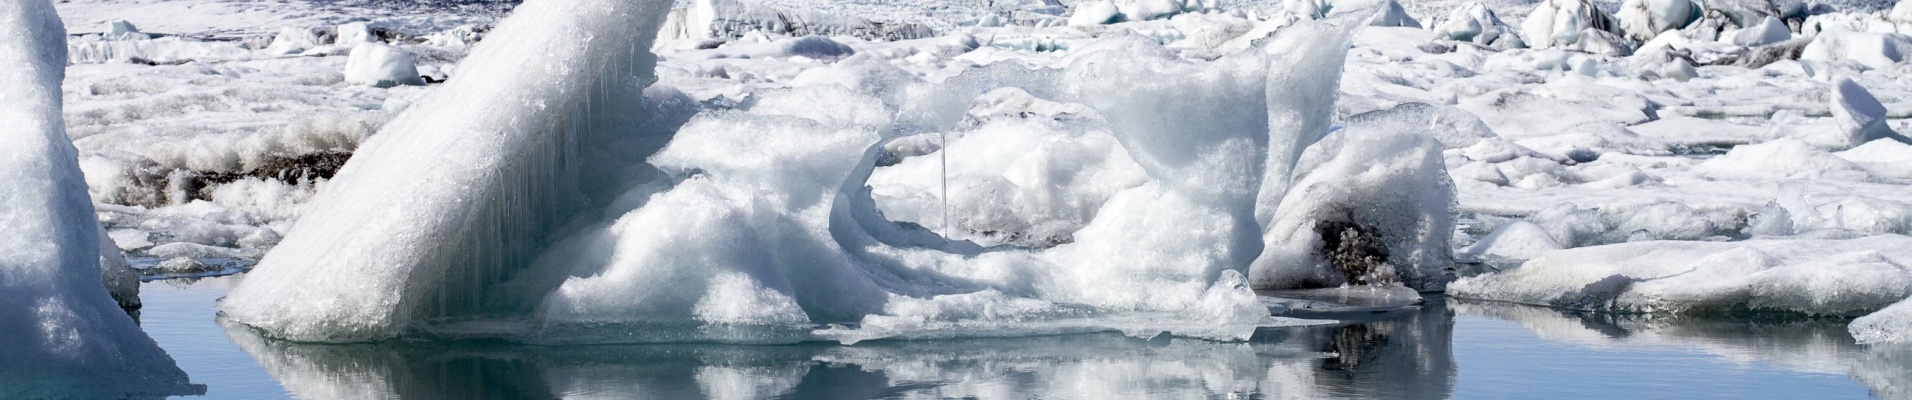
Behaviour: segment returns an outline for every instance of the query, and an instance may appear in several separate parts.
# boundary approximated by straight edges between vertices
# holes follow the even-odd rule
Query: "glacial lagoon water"
[[[1164,338],[1145,340],[1113,334],[1061,335],[1009,339],[863,342],[853,346],[814,344],[774,346],[688,345],[594,346],[531,346],[502,343],[405,342],[355,345],[296,344],[268,339],[216,320],[212,304],[243,277],[146,282],[141,324],[207,392],[204,398],[736,398],[854,399],[859,398],[1539,398],[1901,398],[1912,395],[1912,351],[1863,347],[1852,342],[1840,321],[1725,322],[1579,316],[1548,309],[1431,297],[1419,309],[1375,316],[1332,326],[1263,329],[1247,344]]]

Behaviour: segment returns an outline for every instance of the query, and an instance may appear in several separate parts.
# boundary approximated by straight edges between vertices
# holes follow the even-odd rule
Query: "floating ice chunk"
[[[1781,21],[1776,16],[1768,16],[1758,24],[1741,30],[1730,38],[1730,42],[1735,45],[1747,47],[1753,47],[1782,42],[1792,39],[1792,33],[1786,23]]]
[[[1590,0],[1547,0],[1538,5],[1522,23],[1522,32],[1527,45],[1536,49],[1559,47],[1579,49],[1612,50],[1601,46],[1611,46],[1620,42],[1618,37],[1607,38],[1595,32],[1602,32],[1610,36],[1618,29],[1612,18],[1592,4]],[[1583,39],[1600,43],[1581,43]],[[1627,53],[1606,53],[1622,55]]]
[[[7,191],[0,198],[0,259],[0,341],[8,344],[0,347],[0,398],[51,398],[84,397],[111,398],[203,394],[203,386],[194,388],[172,359],[117,305],[102,280],[125,295],[124,262],[100,228],[61,115],[61,85],[67,64],[65,28],[51,3],[41,0],[0,2],[0,70],[9,71],[0,75],[0,127],[0,178]]]
[[[1872,69],[1888,69],[1904,60],[1907,54],[1912,52],[1912,39],[1904,35],[1885,33],[1870,33],[1839,30],[1819,33],[1802,51],[1798,59],[1803,60],[1828,62],[1850,60]]]
[[[1701,13],[1694,12],[1701,7],[1692,0],[1628,0],[1621,4],[1616,16],[1623,30],[1632,38],[1642,41],[1652,39],[1666,31],[1676,31],[1685,27]]]
[[[1912,343],[1912,297],[1881,310],[1856,319],[1849,324],[1848,329],[1855,339],[1861,343]]]
[[[1526,221],[1514,221],[1498,228],[1478,242],[1456,252],[1455,257],[1480,260],[1490,257],[1518,260],[1528,260],[1562,248],[1543,227]]]
[[[1716,15],[1725,17],[1726,21],[1735,26],[1746,27],[1757,25],[1765,18],[1771,16],[1783,16],[1779,5],[1771,0],[1707,0],[1702,7],[1709,17]]]
[[[418,71],[410,54],[398,48],[379,43],[363,42],[354,47],[345,65],[345,78],[347,82],[383,88],[387,88],[402,85],[426,85]]]
[[[1069,26],[1089,26],[1107,24],[1120,21],[1120,12],[1116,5],[1106,0],[1079,3],[1073,7],[1073,11],[1068,21]]]
[[[1143,21],[1167,18],[1183,12],[1183,0],[1116,0],[1115,5],[1126,21]]]
[[[366,23],[362,22],[354,22],[340,25],[336,29],[336,34],[334,45],[339,46],[356,46],[361,43],[374,43],[378,41],[376,37]]]
[[[107,22],[105,31],[102,35],[105,39],[114,40],[147,39],[151,36],[141,33],[131,22],[124,20],[114,20]]]
[[[298,54],[307,49],[313,48],[321,45],[319,36],[310,29],[295,27],[283,27],[264,51],[269,55],[287,55]]]
[[[778,54],[782,56],[797,57],[805,57],[818,60],[835,60],[855,54],[855,50],[849,46],[826,37],[815,35],[810,35],[776,42],[779,47]]]
[[[1738,146],[1724,155],[1714,158],[1694,167],[1696,171],[1702,172],[1709,176],[1726,179],[1755,180],[1809,177],[1856,181],[1864,181],[1870,177],[1864,168],[1833,155],[1818,147],[1793,138],[1784,138],[1764,143]]]
[[[1569,248],[1587,246],[1607,242],[1602,238],[1610,229],[1599,209],[1583,209],[1573,204],[1569,203],[1546,208],[1529,216],[1528,220],[1543,227],[1558,244]]]
[[[1385,0],[1381,6],[1381,13],[1375,16],[1370,22],[1370,26],[1422,28],[1421,23],[1410,16],[1407,12],[1396,0]]]
[[[1512,181],[1499,168],[1490,163],[1481,161],[1474,161],[1450,170],[1450,175],[1456,178],[1472,180],[1492,184],[1498,186],[1508,186]]]
[[[110,295],[123,309],[138,309],[142,304],[139,295],[139,274],[134,270],[118,246],[102,226],[99,230],[99,262],[101,270],[102,280]]]
[[[1685,49],[1691,47],[1693,41],[1688,38],[1682,31],[1676,30],[1669,30],[1661,32],[1655,36],[1641,44],[1636,50],[1639,53],[1644,54],[1656,50],[1663,50],[1667,51]]]
[[[1307,19],[1319,19],[1328,15],[1333,10],[1334,2],[1327,0],[1285,0],[1283,4],[1283,10],[1294,16]]]
[[[1886,108],[1868,91],[1850,78],[1843,78],[1833,83],[1830,109],[1840,128],[1848,139],[1839,149],[1848,148],[1879,139],[1905,140],[1904,137],[1893,131],[1886,121]]]
[[[1682,58],[1669,61],[1661,66],[1659,73],[1661,77],[1675,80],[1681,82],[1686,82],[1698,77],[1698,71],[1691,63]],[[1668,31],[1676,33],[1677,35],[1677,31]]]
[[[1473,2],[1451,10],[1446,19],[1435,27],[1435,32],[1439,36],[1458,41],[1468,41],[1485,45],[1495,45],[1502,48],[1525,47],[1521,46],[1503,45],[1521,42],[1516,29],[1502,20],[1490,9],[1478,2]]]
[[[1456,297],[1495,300],[1590,311],[1710,314],[1783,313],[1830,316],[1854,316],[1867,314],[1912,295],[1912,274],[1903,267],[1912,260],[1912,236],[1886,235],[1848,240],[1757,240],[1725,243],[1660,241],[1597,246],[1549,253],[1512,270],[1459,279],[1448,287]]]
[[[1699,240],[1721,234],[1719,226],[1710,219],[1707,214],[1683,203],[1664,202],[1631,209],[1618,213],[1618,223],[1613,226],[1613,234],[1625,235],[1624,241],[1652,240]],[[1608,241],[1617,242],[1618,237],[1609,237]]]

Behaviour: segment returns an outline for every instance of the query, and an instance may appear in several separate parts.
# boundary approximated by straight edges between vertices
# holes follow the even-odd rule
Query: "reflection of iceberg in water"
[[[227,321],[227,334],[296,396],[310,398],[565,398],[622,397],[748,399],[921,397],[944,398],[1219,398],[1233,395],[1242,398],[1445,398],[1453,390],[1454,366],[1448,347],[1452,315],[1437,303],[1409,318],[1326,327],[1262,329],[1248,342],[1225,343],[1162,337],[1148,340],[1109,334],[1046,336],[1000,339],[868,342],[853,346],[818,344],[767,346],[684,344],[597,346],[555,346],[438,342],[388,342],[340,345],[294,343],[267,338],[244,326]]]
[[[1786,319],[1754,321],[1570,312],[1548,308],[1475,301],[1456,301],[1453,306],[1459,313],[1482,315],[1516,322],[1545,339],[1596,349],[1656,351],[1673,350],[1696,350],[1735,364],[1764,363],[1795,372],[1850,376],[1855,381],[1870,388],[1875,397],[1893,399],[1912,398],[1912,349],[1882,345],[1868,346],[1857,344],[1846,329],[1846,321],[1839,319]]]

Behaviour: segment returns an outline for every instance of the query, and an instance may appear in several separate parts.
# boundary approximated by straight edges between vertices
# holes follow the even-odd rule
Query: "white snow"
[[[116,292],[126,293],[125,265],[116,248],[103,242],[105,234],[98,225],[77,161],[77,152],[65,134],[59,89],[67,59],[63,28],[51,4],[42,0],[0,3],[0,70],[0,107],[0,140],[9,144],[0,150],[0,182],[6,182],[7,194],[0,197],[0,223],[8,232],[0,242],[0,340],[9,343],[0,350],[0,397],[114,397],[192,394],[185,374],[118,306],[102,281],[103,275]]]

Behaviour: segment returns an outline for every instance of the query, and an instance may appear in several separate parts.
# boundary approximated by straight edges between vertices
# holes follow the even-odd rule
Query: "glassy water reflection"
[[[1246,344],[1163,338],[1144,340],[1109,334],[974,340],[864,342],[853,346],[814,344],[779,346],[682,345],[598,346],[532,346],[497,343],[400,342],[353,345],[296,344],[264,338],[243,327],[212,324],[210,298],[224,289],[148,285],[148,328],[213,397],[388,398],[1022,398],[1525,398],[1562,396],[1608,398],[1727,397],[1912,398],[1912,351],[1858,347],[1844,331],[1843,321],[1701,322],[1571,315],[1547,309],[1433,298],[1415,311],[1360,316],[1356,321],[1325,327],[1264,329]],[[192,308],[211,331],[185,329],[152,320],[172,308]],[[256,368],[212,369],[204,363],[256,362]],[[245,357],[214,357],[223,351]]]

